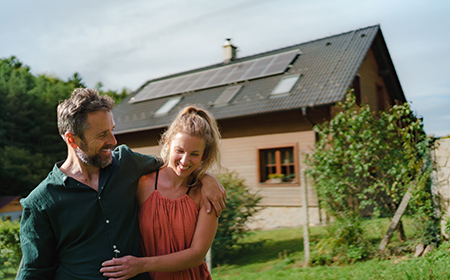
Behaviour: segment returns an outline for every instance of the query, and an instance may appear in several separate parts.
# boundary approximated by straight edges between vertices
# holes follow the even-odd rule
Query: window
[[[178,104],[181,100],[181,96],[176,96],[178,97],[173,97],[169,99],[165,102],[163,106],[162,106],[155,112],[155,116],[158,116],[165,115]]]
[[[273,183],[277,184],[282,183],[298,183],[298,165],[297,152],[296,145],[287,146],[275,148],[269,148],[259,149],[259,183]]]
[[[237,85],[239,86],[235,86],[229,87],[216,99],[214,103],[214,107],[217,107],[227,105],[231,100],[239,91],[242,87],[242,85]]]
[[[282,79],[277,85],[271,93],[271,95],[277,95],[285,93],[289,93],[292,89],[298,80],[300,76],[301,75],[296,75],[294,76],[289,76]]]

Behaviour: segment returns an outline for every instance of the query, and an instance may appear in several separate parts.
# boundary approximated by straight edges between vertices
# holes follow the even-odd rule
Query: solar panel
[[[134,100],[135,102],[143,100],[145,100],[148,95],[149,97],[151,90],[157,85],[154,83],[150,83],[145,87],[135,96]]]
[[[200,77],[192,84],[187,88],[187,91],[194,90],[202,88],[207,81],[219,70],[217,67],[216,69],[208,70],[209,71],[204,71]]]
[[[246,71],[242,76],[241,79],[244,80],[248,79],[255,78],[259,77],[264,70],[267,66],[274,58],[274,56],[270,56],[270,57],[261,58],[261,59],[255,61],[251,68]]]
[[[204,87],[213,87],[219,85],[221,85],[224,78],[237,66],[235,65],[230,65],[232,66],[228,66],[220,68],[218,72],[209,80],[204,84]]]
[[[170,87],[176,79],[166,79],[168,80],[163,80],[158,92],[154,95],[153,94],[153,98],[156,98],[164,96],[169,92],[170,92]],[[173,86],[175,86],[174,84]]]
[[[150,83],[129,102],[135,102],[167,96],[189,91],[208,88],[261,77],[281,73],[283,73],[299,52],[299,49],[243,62],[212,69],[168,79]]]
[[[240,80],[243,75],[255,62],[255,59],[254,61],[250,61],[238,64],[234,68],[221,82],[225,84],[230,83]]]
[[[199,72],[201,73],[196,73],[188,75],[186,77],[173,91],[176,93],[186,92],[190,85],[194,83],[201,75],[203,73]]]
[[[286,68],[292,61],[294,59],[298,52],[298,50],[294,50],[289,52],[283,53],[276,56],[267,67],[261,74],[263,76],[275,74],[284,72]]]

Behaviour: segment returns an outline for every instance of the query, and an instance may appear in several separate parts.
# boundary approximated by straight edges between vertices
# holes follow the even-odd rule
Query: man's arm
[[[34,279],[38,280],[53,279],[56,271],[55,240],[54,235],[47,217],[44,214],[37,210],[27,206],[22,201],[23,211],[21,220],[20,235],[21,245],[23,256],[23,267],[17,279]]]
[[[221,213],[225,208],[226,201],[227,195],[225,189],[213,175],[207,172],[201,179],[202,187],[202,195],[203,205],[205,205],[207,213],[211,213],[211,203],[214,208],[216,212],[217,217],[219,217]]]

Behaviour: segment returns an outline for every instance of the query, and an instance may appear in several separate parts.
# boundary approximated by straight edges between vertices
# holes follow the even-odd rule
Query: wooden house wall
[[[0,213],[11,212],[22,211],[22,208],[19,201],[20,201],[20,198],[19,198],[12,200],[12,201],[5,205],[1,208],[0,209]]]
[[[361,99],[362,103],[368,104],[373,111],[377,111],[384,108],[380,108],[380,100],[383,105],[381,105],[385,108],[389,108],[391,105],[390,98],[387,93],[385,84],[383,80],[379,75],[379,68],[376,61],[373,51],[370,49],[365,58],[358,72],[360,76],[361,94]],[[382,89],[379,92],[378,88]]]

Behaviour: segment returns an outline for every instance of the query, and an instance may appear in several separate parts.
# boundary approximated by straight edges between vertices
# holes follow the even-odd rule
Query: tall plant
[[[426,174],[423,169],[423,161],[434,141],[424,134],[422,119],[415,117],[408,103],[396,104],[386,112],[373,112],[368,105],[356,105],[354,94],[348,93],[344,102],[337,104],[339,113],[330,121],[314,128],[319,137],[316,147],[315,152],[308,157],[307,161],[310,167],[309,174],[314,178],[323,207],[333,216],[339,219],[357,219],[363,216],[390,216],[394,214],[410,184],[417,184],[421,175]],[[401,224],[398,228],[400,239],[405,238],[403,228]]]
[[[227,172],[217,175],[217,178],[227,191],[227,203],[226,208],[222,213],[219,219],[219,224],[212,247],[213,262],[217,264],[225,263],[231,258],[241,251],[242,247],[238,244],[240,239],[249,232],[246,224],[249,220],[258,210],[257,204],[262,198],[258,195],[250,192],[243,179],[235,172]]]

